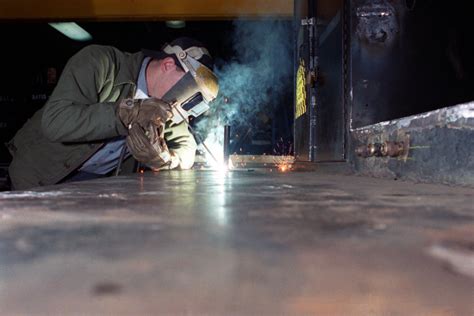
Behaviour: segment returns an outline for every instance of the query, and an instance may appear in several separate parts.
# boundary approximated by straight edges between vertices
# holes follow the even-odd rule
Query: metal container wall
[[[350,52],[351,68],[350,74],[352,83],[350,90],[352,116],[351,127],[356,128],[454,105],[474,99],[474,69],[472,59],[474,48],[472,41],[474,27],[469,21],[468,1],[443,2],[420,0],[416,1],[396,0],[350,0]]]

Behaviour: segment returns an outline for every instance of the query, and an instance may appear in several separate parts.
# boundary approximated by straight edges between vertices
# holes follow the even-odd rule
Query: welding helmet
[[[209,103],[217,97],[219,87],[217,78],[212,70],[212,58],[207,49],[202,46],[199,42],[188,38],[180,38],[166,45],[162,48],[162,52],[158,52],[159,56],[149,52],[144,53],[156,58],[162,58],[170,56],[184,69],[185,75],[161,98],[165,101],[173,104],[173,116],[172,121],[177,124],[191,117],[197,117],[201,115],[209,109]]]

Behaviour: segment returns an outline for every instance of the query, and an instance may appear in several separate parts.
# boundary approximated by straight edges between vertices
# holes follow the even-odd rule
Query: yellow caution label
[[[296,84],[296,108],[295,119],[299,118],[301,116],[307,112],[306,99],[306,79],[305,72],[306,72],[304,59],[300,59],[300,61],[297,73]]]

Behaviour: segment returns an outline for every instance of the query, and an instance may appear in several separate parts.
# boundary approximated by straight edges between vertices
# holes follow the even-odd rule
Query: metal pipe
[[[403,155],[405,152],[405,147],[404,142],[386,141],[382,143],[371,143],[357,147],[355,151],[357,156],[365,158],[372,157],[397,157]]]
[[[225,166],[228,166],[229,162],[230,152],[230,132],[231,130],[230,125],[225,125],[224,128],[224,135],[223,152],[224,162]]]
[[[319,61],[318,62],[319,52],[319,34],[317,28],[317,0],[313,0],[308,2],[308,18],[307,22],[308,28],[309,54],[309,72],[311,80],[309,91],[310,95],[309,119],[309,160],[312,162],[316,162],[317,148],[316,130],[317,126],[317,104],[319,100],[318,95],[319,91],[317,82]]]

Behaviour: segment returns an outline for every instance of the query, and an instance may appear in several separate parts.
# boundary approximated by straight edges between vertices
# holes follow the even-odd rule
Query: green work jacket
[[[144,55],[140,53],[131,54],[122,52],[113,47],[92,45],[81,50],[68,61],[52,94],[44,106],[31,117],[7,145],[13,158],[9,171],[13,186],[17,191],[39,186],[56,184],[73,172],[92,156],[111,138],[122,135],[127,135],[127,131],[116,115],[116,107],[121,99],[134,96],[138,77]],[[185,122],[177,125],[166,124],[165,138],[170,149],[178,155],[181,161],[180,168],[191,168],[195,160],[196,143]],[[133,160],[128,158],[124,165],[123,172],[132,172]]]

